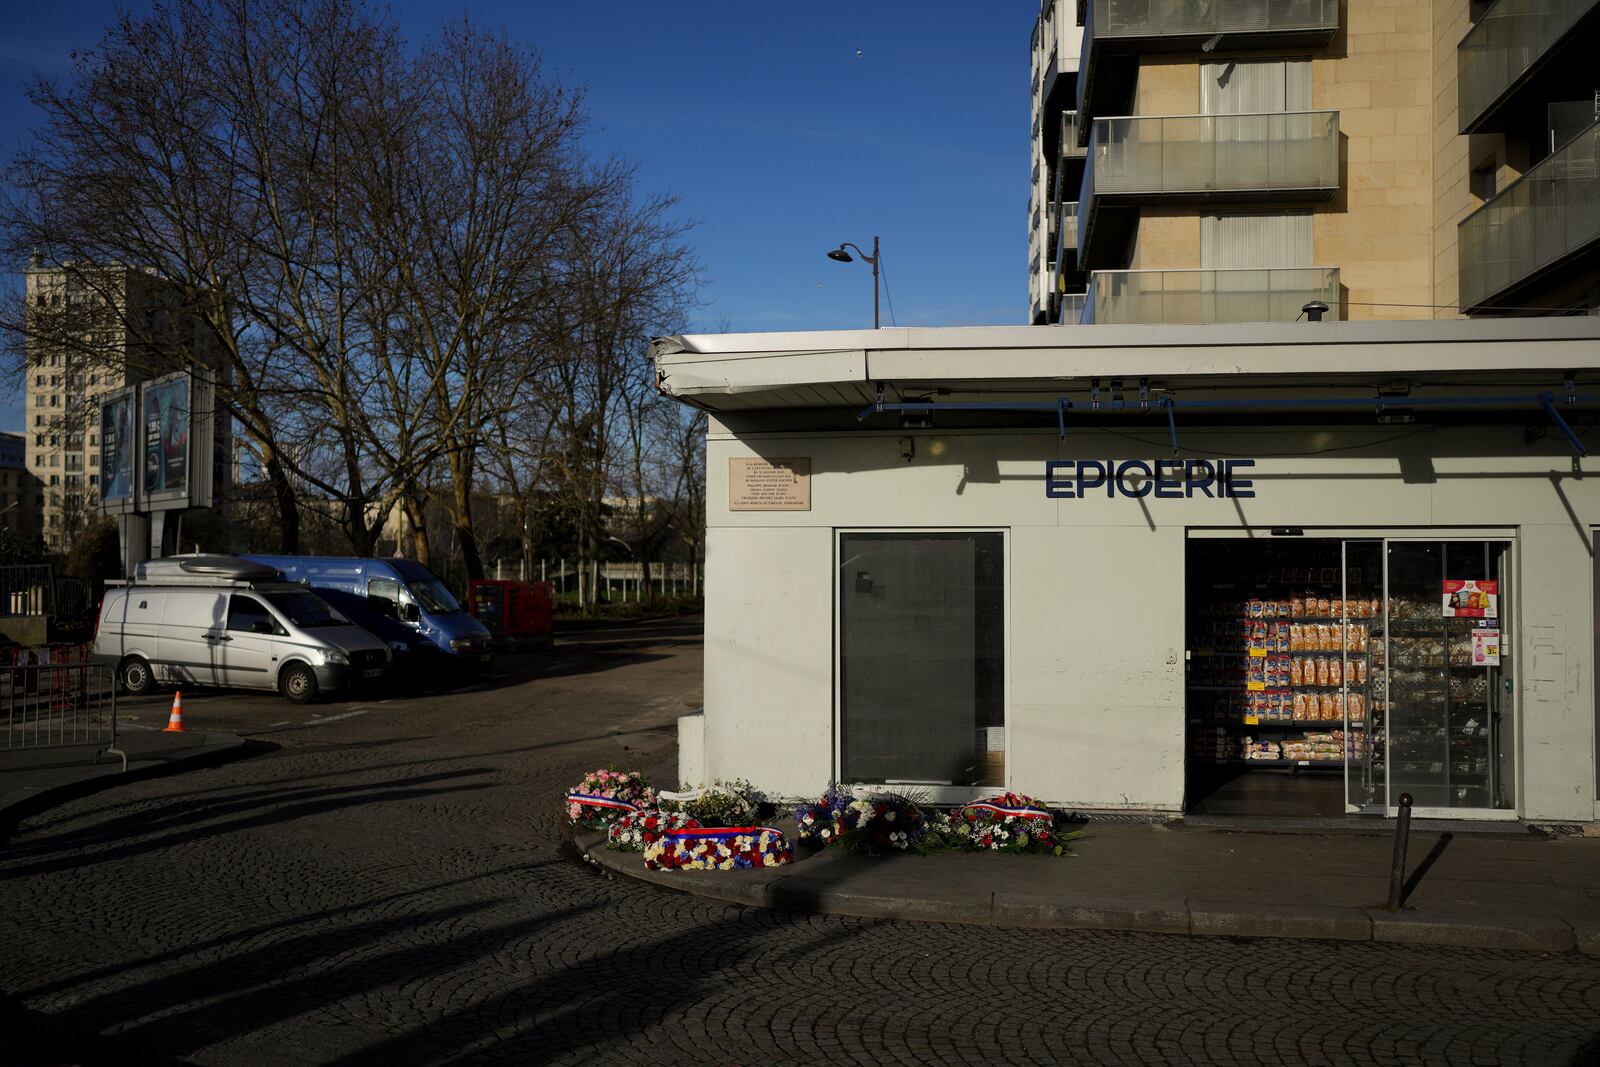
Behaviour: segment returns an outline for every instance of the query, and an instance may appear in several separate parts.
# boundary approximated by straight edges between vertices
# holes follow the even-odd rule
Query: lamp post
[[[874,294],[874,329],[879,328],[879,236],[873,235],[873,253],[869,255],[862,251],[860,247],[851,242],[844,242],[836,249],[825,253],[829,259],[843,263],[853,262],[853,258],[845,248],[853,248],[858,256],[872,267]]]

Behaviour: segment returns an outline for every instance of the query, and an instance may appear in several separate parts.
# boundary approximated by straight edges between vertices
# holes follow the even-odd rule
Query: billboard
[[[135,393],[132,389],[105,396],[100,409],[101,477],[100,499],[107,503],[130,500],[134,492],[134,468],[137,438],[135,432]]]
[[[192,426],[190,398],[190,378],[186,375],[178,375],[143,384],[141,405],[143,437],[143,492],[150,498],[187,497],[189,485],[189,439]]]

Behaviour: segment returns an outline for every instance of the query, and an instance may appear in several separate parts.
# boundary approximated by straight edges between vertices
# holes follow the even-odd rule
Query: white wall
[[[1531,819],[1588,821],[1596,813],[1590,525],[1600,525],[1600,463],[1584,460],[1580,477],[1565,446],[1551,439],[1525,444],[1521,428],[1290,428],[1182,433],[1184,455],[1256,457],[1252,499],[1047,499],[1042,476],[1048,458],[1157,459],[1171,455],[1164,426],[1121,436],[1074,426],[1063,443],[1054,432],[904,432],[867,429],[825,434],[732,434],[714,422],[709,447],[705,759],[712,777],[740,776],[784,795],[815,793],[833,775],[834,539],[838,527],[976,527],[1008,529],[1008,785],[1053,802],[1084,807],[1175,809],[1182,807],[1184,744],[1184,556],[1188,529],[1293,527],[1350,531],[1509,530],[1519,536],[1520,577],[1510,635],[1519,656],[1522,728],[1521,813]],[[728,458],[756,455],[812,458],[810,512],[728,512]],[[914,437],[915,455],[908,463],[900,451],[902,437]]]

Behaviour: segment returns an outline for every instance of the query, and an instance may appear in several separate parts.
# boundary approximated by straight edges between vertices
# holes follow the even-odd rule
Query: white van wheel
[[[154,689],[154,678],[152,670],[148,662],[139,656],[131,656],[122,661],[118,668],[118,676],[124,690],[127,694],[136,696],[146,694]]]
[[[279,676],[279,688],[282,695],[293,704],[307,704],[314,700],[318,693],[318,686],[314,672],[303,663],[290,663],[283,668]]]

